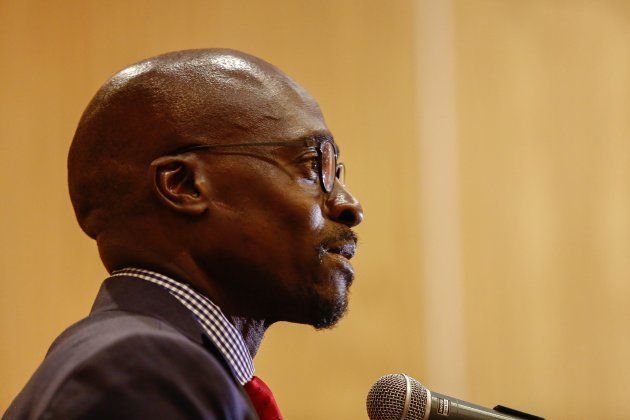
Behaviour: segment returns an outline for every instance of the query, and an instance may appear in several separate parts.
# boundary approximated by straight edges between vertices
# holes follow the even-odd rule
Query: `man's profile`
[[[281,418],[270,391],[254,374],[253,360],[267,327],[280,320],[326,328],[335,324],[346,311],[353,270],[349,262],[356,249],[356,236],[351,229],[363,219],[362,207],[344,186],[339,150],[314,99],[300,86],[270,63],[234,50],[207,49],[174,52],[144,60],[117,73],[101,87],[82,115],[68,155],[68,179],[71,199],[79,225],[97,244],[101,259],[111,276],[103,282],[89,316],[70,327],[55,340],[42,364],[6,412],[6,418],[224,418],[228,419]]]

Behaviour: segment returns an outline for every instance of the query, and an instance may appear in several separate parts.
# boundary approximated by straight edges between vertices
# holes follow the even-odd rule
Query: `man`
[[[253,360],[266,329],[276,321],[290,321],[325,328],[334,325],[346,311],[348,290],[354,275],[349,261],[355,253],[356,237],[350,229],[363,219],[361,206],[342,184],[343,166],[337,161],[338,150],[316,102],[293,80],[265,61],[233,50],[191,50],[171,53],[149,59],[126,68],[107,81],[88,106],[79,123],[68,157],[70,195],[80,227],[97,242],[101,259],[111,275],[102,285],[89,316],[66,330],[53,344],[44,361],[5,414],[7,418],[219,418],[223,419],[282,418],[269,389],[253,373]]]

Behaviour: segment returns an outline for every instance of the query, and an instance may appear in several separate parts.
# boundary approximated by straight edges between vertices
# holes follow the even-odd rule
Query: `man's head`
[[[103,262],[110,271],[130,266],[154,269],[190,282],[210,296],[230,315],[275,321],[283,320],[323,327],[333,325],[346,309],[348,288],[354,276],[349,261],[356,239],[350,228],[361,222],[363,216],[360,205],[338,180],[329,193],[323,189],[318,174],[321,157],[316,147],[259,146],[255,143],[332,139],[317,104],[306,91],[274,66],[253,56],[230,50],[192,50],[166,54],[137,63],[116,74],[101,88],[82,115],[68,158],[70,196],[81,228],[97,242]],[[247,143],[251,145],[181,151],[194,145],[230,145]]]

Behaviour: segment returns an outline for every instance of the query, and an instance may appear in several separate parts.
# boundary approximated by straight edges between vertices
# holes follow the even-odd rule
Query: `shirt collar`
[[[240,333],[228,320],[219,307],[208,298],[196,291],[186,284],[175,280],[165,275],[144,269],[130,267],[113,272],[111,277],[123,276],[134,277],[162,286],[174,297],[193,314],[195,318],[223,356],[232,370],[237,380],[242,385],[250,381],[254,373],[253,361]]]

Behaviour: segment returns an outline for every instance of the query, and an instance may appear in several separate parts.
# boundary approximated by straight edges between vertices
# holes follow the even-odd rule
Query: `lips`
[[[349,260],[355,255],[356,249],[356,243],[341,243],[339,244],[334,244],[328,247],[327,247],[326,251],[330,253],[337,254],[342,256]]]

